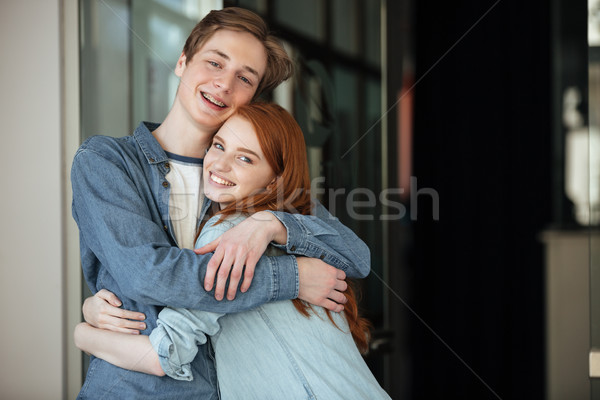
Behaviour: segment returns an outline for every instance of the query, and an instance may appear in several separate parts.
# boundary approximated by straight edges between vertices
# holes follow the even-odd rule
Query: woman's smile
[[[261,192],[275,179],[275,174],[265,157],[252,124],[238,115],[232,115],[214,136],[213,141],[204,159],[204,192],[206,197],[218,203],[223,207]]]
[[[235,186],[235,183],[232,182],[226,179],[219,176],[213,172],[209,172],[210,180],[220,185],[227,186]]]

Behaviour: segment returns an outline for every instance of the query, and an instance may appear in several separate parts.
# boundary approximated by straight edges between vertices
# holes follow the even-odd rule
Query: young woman
[[[326,309],[310,305],[298,299],[268,303],[246,312],[231,314],[223,314],[179,308],[164,308],[159,315],[158,326],[149,336],[137,336],[96,329],[85,323],[80,324],[75,331],[75,341],[79,348],[120,367],[157,375],[166,375],[179,380],[194,379],[190,366],[198,351],[198,345],[205,344],[209,335],[214,349],[219,387],[222,399],[366,399],[389,398],[377,382],[364,362],[359,350],[366,351],[368,339],[368,322],[358,316],[356,301],[350,287],[345,293],[347,300],[343,313],[331,313]],[[246,218],[262,219],[268,211],[282,211],[307,215],[311,213],[310,185],[303,135],[298,125],[287,112],[277,105],[257,103],[239,108],[216,134],[204,158],[203,175],[205,195],[219,206],[219,212],[204,225],[196,244],[197,248],[210,242]],[[267,251],[273,256],[283,251],[271,245]],[[246,293],[239,293],[242,302]]]

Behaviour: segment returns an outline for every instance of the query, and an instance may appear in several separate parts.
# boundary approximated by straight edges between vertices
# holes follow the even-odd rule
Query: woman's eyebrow
[[[218,141],[223,142],[221,143],[226,143],[226,141],[217,134],[216,133],[213,137],[213,141],[217,140]]]
[[[236,150],[251,154],[261,160],[262,158],[255,152],[247,148],[242,147],[238,147]],[[224,144],[226,144],[226,141],[221,137],[217,134],[215,134],[213,138],[213,143],[215,140]]]
[[[237,150],[240,151],[252,154],[253,155],[260,160],[261,158],[258,154],[251,150],[246,148],[240,147],[238,147]]]
[[[218,55],[224,59],[228,61],[230,61],[230,57],[225,53],[217,49],[210,49],[212,50],[208,50],[208,52],[217,54]],[[243,69],[244,69],[258,78],[259,78],[259,74],[258,73],[255,69],[250,66],[244,64]]]

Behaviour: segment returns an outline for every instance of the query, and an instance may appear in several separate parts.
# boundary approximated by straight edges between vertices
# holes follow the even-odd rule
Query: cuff
[[[298,298],[299,285],[298,266],[295,256],[285,255],[284,256],[272,257],[268,258],[270,263],[271,263],[273,275],[273,293],[270,301],[288,300]]]
[[[173,344],[163,326],[159,325],[154,329],[153,329],[149,337],[151,345],[157,353],[159,358],[159,362],[166,375],[176,380],[191,381],[193,380],[193,376],[190,364],[180,364],[172,362],[173,354]]]
[[[301,240],[303,236],[307,235],[306,229],[299,221],[299,220],[289,213],[278,211],[269,211],[283,224],[287,232],[287,239],[285,245],[274,243],[272,245],[287,252],[289,254],[304,254],[305,250],[304,247],[307,240]]]

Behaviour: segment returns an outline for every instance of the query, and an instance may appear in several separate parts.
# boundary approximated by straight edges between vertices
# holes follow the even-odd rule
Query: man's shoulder
[[[117,151],[122,151],[136,145],[132,135],[121,137],[113,137],[101,135],[96,135],[90,137],[83,142],[78,149],[78,153],[88,151],[94,152],[102,154],[107,153],[111,153]]]
[[[146,122],[142,122],[135,130],[132,135],[120,137],[114,137],[102,135],[91,136],[82,143],[75,156],[76,158],[83,154],[88,154],[92,157],[100,157],[110,161],[116,162],[129,159],[146,159],[148,162],[153,163],[167,158],[159,144],[151,133],[151,129],[159,125],[158,124]]]
[[[113,137],[97,135],[87,139],[81,144],[74,157],[73,168],[77,168],[78,165],[95,165],[97,169],[99,164],[108,163],[121,166],[129,164],[133,161],[140,159],[141,152],[133,137],[130,136],[117,138]]]

